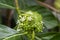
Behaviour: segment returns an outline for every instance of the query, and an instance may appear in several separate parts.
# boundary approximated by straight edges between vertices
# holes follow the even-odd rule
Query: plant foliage
[[[56,26],[58,26],[58,21],[57,21],[57,18],[54,17],[54,15],[53,15],[51,10],[48,9],[42,6],[37,4],[37,2],[35,0],[18,0],[18,3],[19,5],[18,6],[19,6],[19,10],[17,10],[18,12],[15,11],[14,15],[16,15],[16,16],[14,16],[14,19],[16,21],[16,27],[12,29],[6,26],[3,25],[0,25],[0,40],[60,40],[59,36],[60,37],[60,33],[56,33],[56,32],[48,32],[46,33],[46,32],[45,33],[43,29],[45,29],[46,26],[47,30],[46,30],[47,31],[48,29],[52,29],[55,28]],[[15,0],[0,0],[0,8],[8,8],[8,9],[14,9],[14,10],[18,9],[16,5]],[[2,21],[0,20],[0,22]],[[20,13],[19,13],[20,12]]]

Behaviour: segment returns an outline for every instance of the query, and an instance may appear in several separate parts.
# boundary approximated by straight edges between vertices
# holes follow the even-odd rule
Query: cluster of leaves
[[[18,17],[18,22],[17,23],[18,25],[17,26],[18,26],[18,28],[16,27],[18,31],[15,30],[8,27],[2,25],[0,25],[0,40],[29,40],[29,38],[26,36],[26,33],[22,33],[22,32],[17,32],[20,31],[21,26],[23,30],[26,31],[26,30],[30,30],[29,33],[31,30],[34,30],[35,31],[34,29],[36,28],[37,29],[37,31],[40,31],[39,33],[36,33],[36,35],[35,35],[35,40],[60,40],[60,38],[59,38],[60,36],[59,35],[60,35],[60,33],[56,33],[54,32],[54,33],[45,33],[47,30],[46,31],[44,30],[45,32],[43,32],[41,33],[42,30],[42,23],[41,22],[42,22],[42,18],[43,18],[43,23],[45,28],[46,27],[47,29],[51,29],[55,27],[58,25],[58,22],[57,19],[53,16],[52,12],[46,8],[39,6],[34,0],[31,0],[29,1],[29,0],[24,0],[22,1],[22,0],[19,0],[19,4],[22,4],[20,5],[21,11],[25,11],[25,14],[23,13],[19,15],[19,17]],[[0,3],[1,4],[0,7],[2,8],[3,7],[3,8],[15,9],[15,6],[14,5],[15,5],[14,0],[0,0]],[[28,14],[29,12],[27,13],[26,11],[28,10],[31,10],[31,12],[33,13],[33,15],[30,14]],[[36,27],[35,27],[35,23],[37,23],[37,24],[39,23],[39,24],[41,24],[41,25],[36,25]],[[32,19],[28,18],[29,17],[31,16],[32,17]],[[15,18],[16,21],[17,18],[16,18],[16,16],[13,17]],[[31,29],[32,26],[34,27]],[[24,23],[23,25],[21,23]],[[16,15],[15,13],[14,15]],[[22,16],[23,18],[21,18]],[[26,18],[24,19],[24,17]],[[24,19],[23,21],[22,19]],[[42,14],[42,17],[41,17]],[[37,17],[37,18],[34,18]],[[19,22],[19,21],[21,21]],[[16,13],[16,12],[15,12]],[[26,17],[25,16],[26,16]],[[32,21],[31,21],[32,20]],[[24,22],[23,22],[24,21]],[[40,23],[39,23],[40,22]],[[32,24],[33,24],[33,25]],[[32,25],[32,26],[31,26]],[[30,27],[31,26],[31,27]]]

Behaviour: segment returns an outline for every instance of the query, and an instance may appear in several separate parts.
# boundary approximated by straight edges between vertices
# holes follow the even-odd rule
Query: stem
[[[18,0],[15,0],[16,9],[18,13],[19,14],[20,14],[19,3],[18,5]]]
[[[18,19],[20,19],[19,16],[21,12],[20,11],[18,1],[19,0],[15,0],[16,9],[18,13]],[[18,25],[17,30],[19,26],[20,25]]]
[[[33,30],[32,35],[32,39],[30,40],[34,40],[35,36],[35,32]]]
[[[51,9],[52,10],[57,12],[60,13],[60,11],[53,7],[47,4],[37,0],[35,0],[38,4],[46,7]]]

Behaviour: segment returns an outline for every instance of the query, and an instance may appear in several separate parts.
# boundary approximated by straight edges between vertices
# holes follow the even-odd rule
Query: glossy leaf
[[[38,33],[37,32],[36,37],[39,38],[43,40],[49,40],[53,38],[56,34],[59,34],[54,32],[53,32],[50,32],[46,33]]]
[[[60,40],[60,33],[57,34],[52,38],[49,40]]]
[[[14,0],[0,0],[0,8],[9,8],[14,9]]]
[[[4,40],[28,40],[27,37],[23,34],[16,34],[11,36],[10,36],[3,39]]]
[[[51,29],[57,26],[58,25],[58,21],[57,20],[54,16],[50,10],[46,9],[41,9],[42,11],[41,12],[43,13],[41,13],[43,16],[44,25],[48,28],[46,29]]]
[[[0,25],[2,20],[1,17],[1,13],[0,15]]]
[[[6,26],[0,24],[0,39],[4,38],[10,35],[16,34],[18,32]]]

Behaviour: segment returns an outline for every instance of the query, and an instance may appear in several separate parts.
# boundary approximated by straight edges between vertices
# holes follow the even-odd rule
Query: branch
[[[36,0],[35,0],[38,4],[46,7],[49,8],[54,11],[59,13],[60,11],[49,5],[40,1]]]

